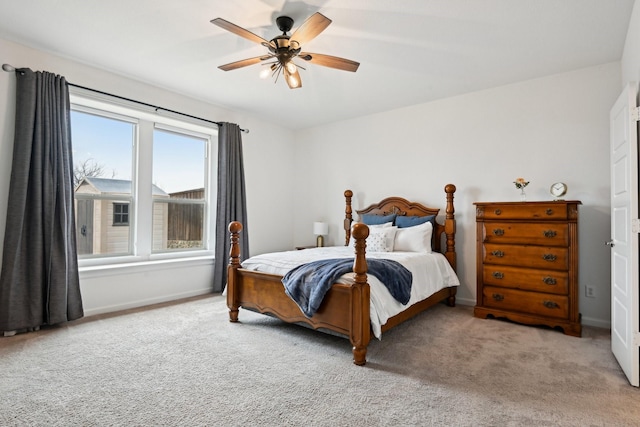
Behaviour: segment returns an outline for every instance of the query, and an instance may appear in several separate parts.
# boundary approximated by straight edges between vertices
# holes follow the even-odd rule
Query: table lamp
[[[314,235],[317,235],[317,247],[323,247],[324,245],[324,240],[323,236],[328,234],[328,224],[323,222],[314,222],[313,231]]]

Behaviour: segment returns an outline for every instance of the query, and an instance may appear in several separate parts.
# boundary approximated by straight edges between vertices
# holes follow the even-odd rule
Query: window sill
[[[109,264],[102,263],[98,264],[79,265],[79,272],[82,277],[100,276],[109,275],[123,274],[141,271],[182,268],[206,265],[213,266],[214,260],[213,254],[206,254],[208,255],[182,257],[178,258],[174,257],[170,258],[162,257],[147,259],[143,260],[138,257],[127,257],[120,260],[111,259]]]

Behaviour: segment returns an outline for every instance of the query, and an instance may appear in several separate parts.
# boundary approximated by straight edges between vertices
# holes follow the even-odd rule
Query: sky
[[[71,115],[73,155],[74,167],[88,160],[90,165],[100,165],[104,173],[99,177],[127,180],[131,180],[133,165],[133,143],[136,125],[128,122],[72,110]],[[166,192],[171,193],[205,187],[205,158],[206,140],[194,137],[156,129],[154,133],[153,150],[153,173],[152,182]]]

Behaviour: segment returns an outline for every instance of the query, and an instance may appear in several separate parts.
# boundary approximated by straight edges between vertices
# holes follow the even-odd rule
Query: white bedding
[[[396,252],[368,252],[366,258],[382,258],[394,260],[405,266],[413,275],[411,298],[405,306],[393,298],[387,289],[376,277],[369,275],[367,280],[370,286],[371,303],[370,308],[371,325],[375,337],[381,339],[381,326],[385,324],[389,318],[399,313],[415,303],[446,287],[459,286],[459,280],[446,258],[440,253]],[[284,275],[290,270],[302,264],[321,259],[338,258],[354,258],[354,249],[346,246],[335,246],[264,254],[252,257],[242,262],[242,267],[246,269],[280,275]],[[349,273],[342,276],[338,282],[348,284],[353,283],[353,273]]]

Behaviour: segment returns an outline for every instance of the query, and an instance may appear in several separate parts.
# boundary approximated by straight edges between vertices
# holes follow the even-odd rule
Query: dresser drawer
[[[478,220],[510,220],[514,219],[529,220],[565,220],[569,217],[566,203],[542,202],[536,203],[490,204],[485,206],[481,203],[477,203],[476,214]]]
[[[483,264],[505,265],[545,269],[556,270],[568,270],[569,264],[568,248],[560,247],[519,245],[498,244],[486,243],[482,245],[483,251]]]
[[[564,295],[568,295],[569,285],[569,279],[567,271],[542,270],[507,266],[493,265],[485,265],[483,268],[483,284],[509,288],[551,293]]]
[[[523,223],[493,222],[482,222],[484,242],[497,243],[522,243],[552,246],[568,246],[569,240],[569,227],[567,223]]]
[[[509,311],[523,312],[548,317],[567,319],[569,314],[569,297],[552,294],[548,294],[486,286],[483,291],[484,306]]]

